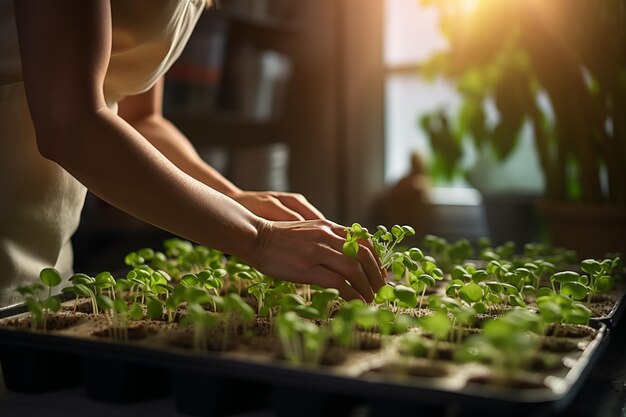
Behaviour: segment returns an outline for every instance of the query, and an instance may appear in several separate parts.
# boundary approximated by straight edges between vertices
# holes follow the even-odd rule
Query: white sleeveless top
[[[12,0],[0,0],[0,307],[20,302],[20,297],[15,291],[17,287],[37,281],[41,268],[53,266],[57,268],[66,279],[71,275],[73,259],[70,238],[77,229],[87,189],[56,163],[42,157],[38,151],[34,129],[28,110],[22,79],[19,52]],[[124,97],[147,91],[169,68],[181,53],[205,5],[205,0],[112,0],[112,52],[104,87],[106,102],[112,110],[117,111],[117,102]]]

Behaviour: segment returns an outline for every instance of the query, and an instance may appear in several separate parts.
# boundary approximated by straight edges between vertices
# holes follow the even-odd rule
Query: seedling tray
[[[598,322],[603,323],[610,329],[615,328],[622,317],[626,308],[626,304],[624,300],[626,293],[622,292],[609,313],[603,316],[599,317],[593,317],[589,320],[592,322]]]
[[[15,329],[1,325],[6,319],[18,317],[24,310],[22,306],[0,310],[0,359],[7,388],[16,391],[39,392],[61,388],[69,382],[85,385],[88,395],[99,400],[123,402],[169,393],[171,377],[172,391],[181,412],[196,415],[220,416],[271,405],[279,416],[293,415],[295,409],[300,416],[348,415],[354,405],[368,405],[371,416],[422,414],[426,408],[434,416],[438,410],[470,410],[488,414],[492,411],[540,415],[559,412],[571,401],[608,339],[605,323],[595,322],[590,326],[597,330],[594,339],[584,341],[581,350],[563,355],[567,367],[557,371],[533,375],[546,385],[542,388],[505,388],[468,382],[470,378],[484,375],[484,366],[475,364],[455,364],[439,360],[439,365],[450,370],[447,376],[433,377],[399,375],[373,371],[387,363],[386,349],[373,352],[357,351],[339,366],[294,366],[284,361],[260,355],[244,355],[235,351],[221,353],[205,352],[155,345],[150,339],[123,343],[101,338],[72,336],[58,332],[41,332]],[[40,366],[25,366],[33,358],[38,358]],[[53,368],[61,364],[63,370]]]

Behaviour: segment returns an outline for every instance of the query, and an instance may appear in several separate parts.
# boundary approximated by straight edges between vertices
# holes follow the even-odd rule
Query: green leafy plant
[[[388,269],[394,261],[398,262],[398,256],[394,248],[407,237],[415,234],[414,228],[407,226],[394,225],[389,233],[385,226],[378,226],[376,231],[373,235],[368,232],[368,230],[356,222],[350,227],[346,228],[346,241],[343,246],[344,254],[353,257],[357,255],[359,249],[358,240],[366,240],[370,242],[380,259],[382,269]],[[416,248],[415,250],[406,252],[402,259],[411,259],[411,256],[416,257],[420,260],[424,257],[420,250]]]
[[[441,237],[429,234],[423,237],[423,246],[429,255],[433,257],[442,268],[444,271],[449,272],[454,265],[461,264],[467,260],[474,258],[474,251],[470,243],[467,239],[460,239],[455,242],[450,243],[445,239]]]
[[[487,320],[484,324],[480,334],[470,336],[465,341],[462,348],[457,351],[455,358],[462,362],[479,362],[491,364],[496,372],[495,377],[505,382],[518,370],[525,368],[541,346],[538,334],[543,330],[543,323],[541,317],[528,310],[512,309],[499,318]]]
[[[442,32],[449,42],[449,47],[433,56],[431,60],[420,67],[426,77],[442,76],[453,82],[462,95],[463,103],[453,122],[439,111],[422,117],[422,126],[429,135],[436,157],[431,175],[450,178],[460,171],[465,147],[471,144],[478,149],[487,149],[500,159],[507,158],[514,150],[524,126],[529,125],[532,130],[540,164],[544,173],[546,197],[552,200],[608,201],[625,203],[626,199],[626,169],[623,162],[626,158],[626,117],[624,112],[626,85],[623,80],[626,60],[621,52],[626,46],[626,39],[622,30],[626,14],[620,2],[572,2],[568,0],[514,0],[503,2],[479,1],[470,10],[457,0],[423,0],[424,4],[435,6],[441,17]],[[497,113],[496,121],[491,124],[486,111],[487,103],[493,103]],[[547,97],[547,105],[540,105],[541,96]]]
[[[285,357],[291,362],[296,365],[305,364],[318,364],[320,361],[327,343],[327,333],[325,328],[317,326],[313,323],[296,315],[292,310],[287,312],[281,312],[276,318],[276,324]]]
[[[62,280],[59,272],[53,268],[44,268],[40,273],[40,283],[36,283],[29,285],[20,287],[16,290],[23,296],[26,305],[31,315],[31,326],[33,329],[40,328],[46,331],[48,318],[51,312],[55,313],[59,311],[62,306],[58,297],[51,294],[53,288],[59,285]],[[40,296],[40,292],[44,291],[47,288],[47,295],[44,297]]]

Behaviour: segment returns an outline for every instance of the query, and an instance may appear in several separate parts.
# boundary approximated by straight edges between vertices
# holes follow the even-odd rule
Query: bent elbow
[[[86,133],[84,127],[92,123],[95,112],[85,111],[71,115],[64,114],[48,115],[33,120],[36,136],[36,142],[39,153],[45,158],[55,162],[62,166],[72,157],[78,145],[76,141],[84,139]]]

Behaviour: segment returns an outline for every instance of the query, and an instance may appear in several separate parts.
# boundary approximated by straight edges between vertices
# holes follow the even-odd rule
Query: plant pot
[[[580,258],[600,258],[609,253],[621,252],[626,255],[626,204],[564,202],[542,199],[537,201],[537,207],[546,222],[551,243],[557,246],[575,250]]]

